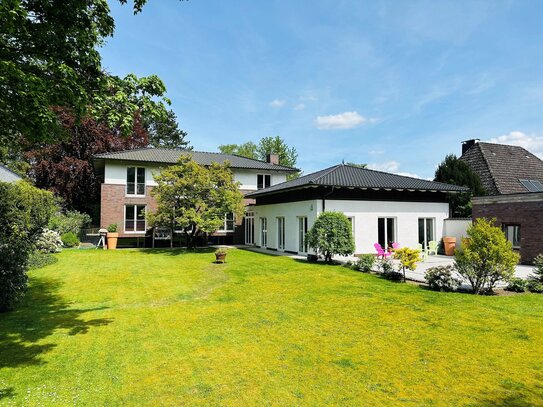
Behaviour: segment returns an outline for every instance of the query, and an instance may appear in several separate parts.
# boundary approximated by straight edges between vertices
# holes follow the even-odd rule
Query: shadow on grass
[[[543,398],[543,386],[532,387],[528,387],[523,383],[518,382],[511,380],[504,380],[501,384],[501,391],[483,394],[479,399],[480,401],[472,405],[474,406],[481,407],[485,406],[512,407],[525,407],[538,405]]]
[[[1,388],[0,391],[0,400],[4,399],[5,398],[12,398],[15,394],[13,387],[9,387],[7,388]]]
[[[99,310],[105,308],[79,309],[70,308],[70,304],[57,294],[60,283],[54,280],[34,277],[24,300],[18,304],[16,310],[0,315],[0,369],[8,367],[13,368],[26,365],[38,365],[44,363],[40,357],[55,348],[56,343],[42,343],[42,341],[60,329],[67,330],[67,335],[74,335],[85,334],[93,327],[105,326],[111,323],[113,319],[103,318],[88,320],[82,319],[82,314],[91,311]],[[9,397],[10,392],[13,393],[13,389],[0,389],[0,397]]]
[[[141,249],[140,252],[144,254],[153,255],[160,254],[172,256],[177,256],[187,254],[199,254],[214,253],[217,248],[209,247],[199,247],[194,249],[180,248],[149,248]]]

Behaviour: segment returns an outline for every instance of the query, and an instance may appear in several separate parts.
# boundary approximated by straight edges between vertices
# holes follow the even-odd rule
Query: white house
[[[463,187],[382,172],[341,164],[245,195],[255,199],[255,204],[248,207],[245,220],[245,243],[274,250],[303,254],[310,250],[305,243],[305,235],[320,213],[326,211],[338,211],[343,213],[351,220],[357,253],[375,253],[374,244],[379,242],[383,248],[388,246],[397,241],[401,246],[413,247],[420,243],[426,246],[429,241],[440,240],[443,235],[444,222],[449,216],[449,206],[446,194],[462,192],[468,190]]]

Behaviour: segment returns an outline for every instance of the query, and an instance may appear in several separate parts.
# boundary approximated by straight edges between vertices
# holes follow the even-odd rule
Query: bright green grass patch
[[[30,272],[30,291],[16,312],[0,315],[0,403],[19,405],[263,405],[396,405],[539,405],[543,399],[543,296],[533,294],[504,297],[488,297],[427,291],[415,285],[395,283],[340,267],[310,264],[286,258],[232,249],[225,264],[213,264],[213,252],[72,250],[58,254],[58,263]]]

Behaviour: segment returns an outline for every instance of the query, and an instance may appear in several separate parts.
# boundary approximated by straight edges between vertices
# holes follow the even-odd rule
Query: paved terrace
[[[422,262],[418,263],[416,271],[406,271],[406,275],[407,279],[418,282],[425,282],[424,277],[427,269],[437,266],[445,266],[454,264],[454,259],[452,257],[441,255],[437,255],[433,256],[429,256]],[[297,259],[305,259],[305,256],[297,255],[265,249],[257,248],[250,246],[237,246],[240,248],[262,253],[282,256],[286,256]],[[516,267],[515,276],[521,278],[525,279],[532,273],[534,268],[533,266],[517,265]],[[333,259],[341,263],[345,263],[348,261],[356,261],[358,257],[352,256],[337,256]],[[496,287],[502,287],[506,285],[502,282],[499,282]],[[393,260],[396,265],[400,264],[397,260]],[[470,287],[466,280],[466,287]]]

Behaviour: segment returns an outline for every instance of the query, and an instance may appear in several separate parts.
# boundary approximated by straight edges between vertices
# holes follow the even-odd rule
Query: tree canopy
[[[165,226],[175,229],[182,229],[187,236],[189,247],[194,247],[196,237],[203,233],[211,233],[217,230],[224,222],[226,214],[233,213],[239,217],[243,215],[243,196],[239,190],[239,183],[235,181],[228,163],[222,164],[214,163],[208,167],[201,166],[193,160],[190,155],[182,155],[177,164],[163,169],[155,178],[156,184],[151,193],[157,201],[157,210],[148,215],[149,223],[154,226]]]
[[[471,201],[472,196],[480,196],[486,194],[482,185],[479,176],[463,161],[458,158],[453,154],[446,156],[444,160],[438,166],[435,173],[435,181],[468,187],[470,192],[455,194],[450,194],[450,200],[453,217],[471,217],[472,208]]]
[[[333,255],[350,255],[355,252],[355,247],[351,224],[349,220],[343,213],[337,212],[324,212],[319,215],[314,224],[307,234],[307,241],[308,245],[319,253],[323,254],[326,262],[331,263]]]

